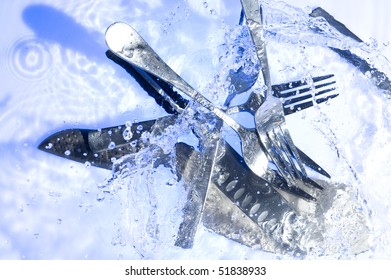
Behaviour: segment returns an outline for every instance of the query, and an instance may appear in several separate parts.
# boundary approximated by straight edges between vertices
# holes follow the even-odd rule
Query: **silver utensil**
[[[241,0],[251,37],[256,48],[256,52],[261,64],[261,70],[262,76],[259,76],[257,83],[263,83],[264,87],[262,89],[265,99],[261,106],[255,111],[255,123],[258,134],[269,155],[276,167],[280,175],[282,175],[290,185],[295,186],[299,183],[307,181],[308,177],[304,165],[294,144],[286,125],[282,103],[280,99],[273,96],[271,92],[271,81],[268,61],[264,36],[262,17],[262,10],[257,0]]]
[[[348,62],[353,65],[373,83],[376,87],[384,92],[384,94],[391,95],[391,80],[389,76],[385,73],[375,67],[363,58],[353,53],[349,50],[345,49],[340,49],[333,47],[328,47],[333,51]],[[362,39],[361,39],[350,30],[342,23],[337,20],[330,14],[326,11],[320,7],[316,7],[309,15],[315,18],[320,17],[324,19],[327,23],[343,36],[345,36],[354,40],[359,43],[363,43]],[[320,33],[324,31],[318,26],[316,29],[313,25],[311,28],[315,33]],[[324,28],[327,25],[323,25]]]
[[[217,116],[233,129],[234,129],[241,139],[243,159],[252,171],[259,176],[269,180],[273,178],[275,173],[268,166],[269,160],[260,141],[256,131],[253,129],[249,129],[242,126],[220,109],[215,106],[206,98],[193,88],[168,66],[132,27],[125,23],[121,22],[117,22],[108,27],[106,34],[106,42],[111,51],[124,60],[154,75],[155,76],[168,82]]]
[[[339,95],[333,93],[336,89],[336,82],[333,74],[330,74],[313,78],[310,85],[301,81],[297,81],[276,85],[272,85],[272,94],[277,98],[282,99],[284,115],[288,115],[295,112],[312,106],[316,103],[319,104]],[[234,101],[233,97],[228,104],[227,114],[232,114],[240,112],[247,112],[253,115],[255,115],[256,110],[260,107],[264,100],[265,99],[261,97],[256,92],[252,91],[249,96],[249,97],[245,103],[235,106],[230,105]]]
[[[162,121],[163,118],[171,119],[175,122],[176,116],[166,116],[161,119],[151,120],[134,123],[131,126],[123,124],[105,128],[97,129],[68,129],[57,132],[43,139],[38,148],[44,151],[67,159],[90,164],[94,166],[111,170],[113,165],[113,158],[118,159],[126,155],[140,151],[145,145],[140,138],[144,132],[150,133],[153,127],[162,123],[170,123],[170,121]],[[335,75],[325,75],[327,76],[315,77],[312,80],[311,86],[304,81],[294,81],[273,85],[272,84],[273,94],[283,99],[285,116],[313,106],[316,103],[321,103],[338,96],[338,94],[331,94],[335,89],[332,83],[325,83]],[[155,78],[141,69],[135,67],[108,51],[107,56],[122,67],[153,97],[160,96],[167,102],[168,107],[159,100],[156,101],[166,109],[169,114],[180,114],[188,104],[166,81]],[[330,179],[330,175],[326,172],[315,162],[301,151],[298,150],[301,158],[304,162],[305,166]],[[232,109],[232,112],[241,111],[236,108],[245,106],[250,109],[250,102],[248,101],[244,104],[229,108],[227,112]],[[317,90],[315,102],[312,94],[313,86],[318,87],[317,82],[322,89]],[[236,96],[240,93],[236,91]]]

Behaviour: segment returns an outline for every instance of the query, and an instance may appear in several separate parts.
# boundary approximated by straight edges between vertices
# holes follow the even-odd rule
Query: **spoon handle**
[[[213,105],[213,103],[206,98],[192,87],[177,74],[173,69],[168,66],[148,44],[132,27],[125,23],[121,22],[117,22],[108,27],[105,36],[108,47],[119,57],[139,68],[167,82],[193,99],[207,109],[213,113],[236,131],[239,132],[244,128],[220,109]]]

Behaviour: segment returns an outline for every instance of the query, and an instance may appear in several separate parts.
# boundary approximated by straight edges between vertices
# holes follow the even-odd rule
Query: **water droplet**
[[[52,143],[48,143],[45,147],[45,149],[50,149],[54,146],[53,145]]]
[[[204,8],[208,8],[208,4],[205,0],[205,2],[203,2],[203,6]]]
[[[137,145],[137,140],[135,140],[130,143],[131,147],[136,147]]]
[[[137,128],[137,130],[142,130],[143,128],[143,126],[142,125],[138,125]]]
[[[141,135],[140,140],[141,140],[145,143],[149,140],[151,135],[148,131],[144,131]]]
[[[133,133],[131,131],[130,127],[127,127],[123,132],[123,136],[124,140],[128,141],[132,139],[133,135]]]
[[[56,223],[58,224],[62,224],[62,219],[59,218],[59,220],[58,218]]]
[[[112,150],[113,149],[117,146],[116,145],[113,141],[111,141],[108,146],[108,149]]]
[[[63,153],[67,156],[69,156],[71,153],[71,151],[69,150],[67,150]]]
[[[86,161],[84,165],[87,169],[88,168],[91,167],[91,163],[88,161]]]

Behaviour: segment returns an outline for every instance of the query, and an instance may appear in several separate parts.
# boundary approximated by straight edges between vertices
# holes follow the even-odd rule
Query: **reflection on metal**
[[[376,68],[369,62],[348,50],[331,47],[329,48],[358,69],[362,73],[367,76],[369,75],[370,81],[379,89],[383,91],[386,95],[391,95],[391,81],[387,75],[380,70]],[[311,12],[310,16],[315,18],[320,17],[324,19],[328,24],[334,28],[343,36],[347,38],[351,38],[359,43],[363,43],[363,41],[346,27],[345,25],[335,19],[335,18],[322,8],[318,7]],[[315,32],[322,32],[322,30],[313,28]]]
[[[191,248],[193,245],[195,235],[202,216],[204,204],[212,176],[216,159],[216,154],[219,150],[220,142],[215,140],[220,138],[220,132],[221,122],[217,122],[216,132],[207,135],[202,143],[202,153],[198,153],[185,144],[179,142],[176,147],[177,163],[177,171],[180,179],[181,177],[189,189],[189,193],[186,205],[183,210],[184,219],[180,226],[177,239],[174,245],[184,248]]]
[[[46,138],[38,147],[39,149],[49,153],[82,163],[88,163],[94,166],[107,169],[111,169],[113,164],[113,159],[117,159],[130,153],[136,153],[147,144],[140,139],[144,131],[151,131],[153,126],[157,121],[153,120],[140,123],[118,126],[96,130],[88,129],[71,129],[58,132]],[[129,140],[125,140],[124,135],[126,132]]]
[[[277,162],[263,137],[258,137],[264,132],[264,128],[258,125],[258,132],[242,127],[231,118],[230,114],[246,110],[254,115],[265,102],[265,98],[253,92],[243,105],[229,107],[225,112],[218,108],[191,87],[168,66],[157,55],[131,27],[123,23],[116,23],[109,28],[106,37],[109,48],[121,59],[110,58],[120,64],[151,92],[160,97],[174,115],[167,116],[159,119],[95,130],[85,129],[72,129],[61,131],[50,136],[39,145],[40,149],[49,153],[82,163],[88,163],[94,166],[109,169],[113,169],[113,161],[126,155],[138,153],[151,144],[147,135],[152,132],[156,134],[162,133],[168,126],[175,125],[188,104],[173,88],[179,89],[216,115],[205,118],[214,122],[213,132],[199,122],[195,134],[200,139],[200,152],[184,143],[176,143],[176,169],[178,173],[178,179],[183,181],[188,189],[188,199],[183,211],[183,221],[180,226],[175,245],[184,248],[191,248],[200,220],[204,226],[217,233],[247,246],[276,253],[306,254],[307,247],[302,244],[302,236],[311,231],[312,240],[321,239],[322,226],[308,223],[308,230],[298,229],[300,217],[317,217],[331,205],[334,197],[331,193],[342,186],[335,186],[323,181],[313,181],[305,176],[301,179],[304,183],[298,187],[295,180],[288,180],[286,174],[290,172],[290,168],[285,166],[277,170],[270,168],[269,162],[270,158]],[[320,77],[314,77],[312,86],[300,81],[270,86],[271,94],[281,99],[278,115],[279,123],[283,122],[284,116],[326,101],[339,95],[333,93],[335,86],[334,75],[328,75]],[[220,129],[223,121],[236,130],[241,137],[243,155],[239,154],[220,137]],[[301,160],[303,165],[330,179],[330,175],[309,157],[288,141],[289,147],[282,148],[290,151],[298,149],[292,155],[291,164]],[[360,253],[368,248],[366,230],[362,230],[355,252]],[[312,16],[327,16],[323,10],[313,12]],[[263,30],[253,30],[253,38],[257,37]],[[166,164],[166,158],[162,157],[158,164]],[[282,146],[281,141],[277,139],[277,143],[278,151]],[[259,1],[254,1],[256,10]],[[269,76],[264,68],[264,77]],[[305,174],[301,168],[297,172]],[[288,159],[281,157],[280,162]],[[264,60],[263,67],[268,65]],[[260,53],[265,52],[260,48]]]
[[[304,167],[304,164],[293,141],[286,124],[282,101],[271,94],[271,78],[266,49],[266,43],[264,37],[263,18],[262,7],[259,6],[258,0],[241,0],[248,27],[251,37],[256,49],[257,56],[261,65],[261,76],[258,78],[265,87],[263,91],[264,96],[264,100],[257,108],[254,117],[257,131],[260,139],[267,152],[268,155],[277,168],[279,175],[283,177],[287,182],[289,186],[309,186],[317,188],[322,188],[309,178]]]
[[[215,106],[201,94],[194,89],[167,65],[139,34],[128,24],[121,22],[117,22],[108,27],[106,34],[106,42],[111,51],[125,61],[145,71],[170,84],[181,91],[202,106],[210,111],[232,128],[238,135],[241,141],[242,155],[243,159],[249,168],[258,176],[269,182],[274,180],[279,177],[284,177],[288,189],[305,199],[315,200],[316,199],[303,190],[307,186],[311,186],[317,188],[321,188],[318,184],[309,178],[306,174],[298,148],[294,145],[286,128],[282,126],[281,122],[266,123],[267,128],[261,128],[263,120],[272,116],[284,119],[283,101],[271,95],[274,100],[278,100],[279,114],[267,111],[264,117],[257,117],[260,111],[265,111],[259,109],[264,103],[259,99],[254,117],[257,128],[257,131],[245,127],[239,124],[226,113]],[[279,135],[284,137],[277,137],[270,139],[271,131],[277,131],[285,131]],[[271,169],[269,163],[269,157],[278,168],[277,170]],[[298,163],[300,170],[296,170],[294,162]],[[288,157],[291,164],[286,164],[285,157]],[[291,176],[287,176],[292,173],[291,168],[294,172]],[[252,96],[256,98],[259,94]],[[264,69],[265,65],[260,68]]]

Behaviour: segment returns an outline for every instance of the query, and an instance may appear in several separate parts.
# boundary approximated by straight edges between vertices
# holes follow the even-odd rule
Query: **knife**
[[[391,81],[386,74],[370,64],[364,59],[353,53],[349,50],[344,50],[332,47],[328,47],[348,62],[356,67],[359,71],[365,75],[369,75],[371,81],[374,85],[385,93],[391,95]],[[326,11],[320,7],[313,10],[310,14],[310,16],[315,18],[320,17],[324,18],[327,22],[339,32],[344,35],[354,40],[359,43],[363,43],[363,41],[351,31],[343,24],[337,20],[330,14]],[[314,32],[318,33],[322,30],[318,29],[312,28]]]
[[[157,120],[149,120],[131,124],[115,126],[96,130],[86,129],[69,129],[61,131],[49,136],[41,142],[38,148],[46,152],[68,159],[83,163],[88,162],[93,166],[99,167],[107,169],[111,169],[113,160],[121,157],[127,154],[137,152],[147,144],[139,140],[143,133],[151,131],[156,121],[161,125],[164,123],[170,124],[175,122],[176,115],[182,112],[189,102],[175,91],[170,85],[139,69],[120,59],[109,51],[105,54],[115,62],[125,69],[156,101],[160,105],[171,115],[163,117]],[[330,175],[321,167],[301,150],[298,150],[301,157],[311,169],[324,176],[330,178]],[[306,84],[300,81],[296,81],[272,86],[277,95],[280,90],[291,88],[293,83],[298,87]],[[132,137],[123,137],[125,133],[130,130]],[[308,108],[313,105],[312,101],[309,105],[301,109]],[[287,114],[297,112],[288,109]],[[338,95],[333,95],[328,98],[334,98]],[[326,98],[320,102],[328,101]],[[168,117],[170,121],[164,121]],[[175,106],[171,106],[174,102]]]

